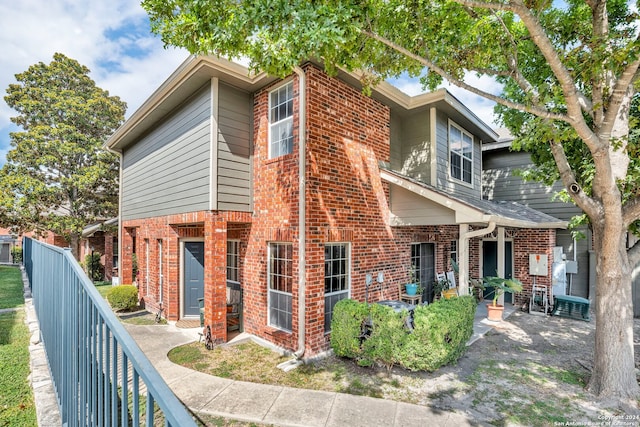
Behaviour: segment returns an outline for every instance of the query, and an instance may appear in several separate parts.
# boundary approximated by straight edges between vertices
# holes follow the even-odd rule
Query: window
[[[145,249],[145,295],[148,296],[149,294],[149,268],[150,250],[150,246],[149,239],[144,239]]]
[[[433,290],[432,285],[435,278],[435,243],[412,243],[411,246],[410,258],[411,266],[414,270],[416,280],[423,288],[423,301],[431,302],[433,297]]]
[[[117,237],[113,237],[112,240],[112,266],[113,270],[118,268],[119,253],[119,245]]]
[[[227,240],[227,280],[237,282],[239,282],[239,250],[240,242],[235,240]]]
[[[269,325],[278,328],[288,331],[292,331],[292,296],[293,274],[292,245],[288,243],[270,243],[268,253],[268,283],[269,293],[268,297],[269,303]]]
[[[473,146],[473,138],[470,134],[458,127],[454,124],[450,122],[449,127],[450,170],[451,177],[472,185]]]
[[[337,302],[349,296],[349,283],[350,281],[348,255],[348,245],[344,243],[339,244],[329,244],[325,246],[325,313],[324,322],[325,332],[330,332],[333,308]]]
[[[163,297],[163,242],[161,239],[157,239],[158,261],[158,283],[159,301],[162,305]]]
[[[457,240],[451,240],[450,243],[450,258],[453,262],[457,263],[458,262],[457,245],[458,244]]]
[[[285,85],[270,92],[269,99],[269,158],[275,158],[292,152],[293,144],[293,82],[290,82]]]

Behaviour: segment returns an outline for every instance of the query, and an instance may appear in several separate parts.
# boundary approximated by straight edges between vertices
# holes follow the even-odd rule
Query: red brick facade
[[[365,276],[383,273],[385,281],[368,289],[369,300],[398,299],[399,284],[407,282],[412,243],[433,243],[435,248],[435,271],[450,271],[451,242],[458,239],[458,226],[389,227],[389,184],[381,180],[378,166],[380,161],[388,162],[390,155],[390,112],[388,107],[338,79],[331,78],[313,65],[306,65],[306,188],[306,240],[305,351],[308,356],[328,349],[329,337],[324,331],[325,287],[324,247],[329,242],[347,243],[350,251],[350,298],[365,300]],[[280,86],[282,81],[266,87],[254,94],[253,213],[221,212],[199,212],[123,222],[122,236],[121,283],[130,283],[134,280],[130,253],[136,253],[138,266],[137,281],[141,296],[149,309],[156,310],[160,303],[158,242],[162,242],[162,268],[164,277],[162,301],[168,320],[178,320],[181,315],[180,242],[186,239],[203,239],[205,247],[205,323],[211,326],[215,340],[226,341],[226,244],[229,239],[240,240],[240,280],[243,290],[243,322],[245,331],[261,337],[289,350],[296,350],[298,339],[298,314],[299,204],[298,158],[300,150],[299,119],[299,80],[294,74],[294,141],[292,153],[269,160],[268,149],[269,122],[268,117],[269,91]],[[291,243],[293,251],[292,323],[291,332],[269,326],[268,247],[269,242]],[[554,230],[514,230],[514,271],[530,291],[531,284],[528,274],[528,253],[549,253],[555,243]],[[470,277],[480,277],[480,238],[470,241]]]

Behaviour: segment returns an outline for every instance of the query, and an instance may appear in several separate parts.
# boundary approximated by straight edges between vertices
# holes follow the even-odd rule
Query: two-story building
[[[289,78],[280,79],[264,74],[250,75],[246,68],[218,57],[190,57],[113,135],[106,145],[121,155],[120,250],[121,283],[132,277],[132,254],[136,254],[140,296],[152,310],[162,304],[169,320],[198,317],[198,299],[204,297],[205,322],[219,341],[227,340],[226,302],[231,289],[242,289],[242,329],[305,357],[328,349],[332,307],[341,299],[396,300],[412,269],[426,290],[424,299],[430,301],[435,273],[450,270],[450,259],[458,261],[460,293],[467,293],[468,278],[486,275],[515,276],[526,285],[517,302],[527,301],[534,278],[528,274],[531,253],[551,257],[557,230],[567,223],[520,204],[482,200],[482,143],[495,141],[498,135],[446,90],[411,97],[384,82],[366,96],[356,75],[344,72],[330,78],[316,62],[303,63]],[[535,279],[539,285],[550,285],[550,271]]]

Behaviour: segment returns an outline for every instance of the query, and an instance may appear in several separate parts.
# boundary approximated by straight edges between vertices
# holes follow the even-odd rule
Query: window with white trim
[[[240,242],[236,240],[227,240],[227,264],[226,268],[227,272],[227,280],[237,282],[239,282],[239,256]]]
[[[150,249],[150,244],[149,239],[144,239],[145,251],[145,295],[148,296],[149,294],[149,271]]]
[[[472,185],[473,157],[473,136],[450,121],[449,126],[449,142],[450,164],[450,174],[452,178]]]
[[[331,326],[332,315],[335,304],[342,299],[348,298],[349,294],[350,279],[349,266],[349,248],[347,243],[334,243],[325,245],[325,310],[324,322],[325,332],[330,332]]]
[[[163,301],[163,287],[164,283],[163,260],[163,243],[162,239],[157,239],[157,247],[158,255],[157,259],[158,263],[158,288],[159,301],[161,305]]]
[[[288,331],[292,331],[292,298],[293,276],[293,251],[292,244],[288,243],[269,243],[268,252],[268,295],[269,325],[281,329]]]
[[[293,148],[293,81],[286,84],[270,92],[269,97],[269,158],[275,158],[292,152]]]

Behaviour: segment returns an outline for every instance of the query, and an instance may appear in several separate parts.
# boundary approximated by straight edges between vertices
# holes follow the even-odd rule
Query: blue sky
[[[128,104],[127,117],[131,115],[151,94],[188,56],[188,51],[173,48],[165,49],[159,39],[150,33],[147,15],[136,0],[22,0],[18,2],[0,0],[0,104],[0,165],[4,164],[6,153],[10,146],[9,133],[18,129],[9,120],[16,113],[8,107],[4,101],[8,85],[15,82],[15,74],[25,71],[29,66],[39,62],[50,63],[55,52],[60,52],[88,67],[91,71],[91,76],[98,86],[121,98]],[[462,90],[448,87],[456,97],[470,108],[484,121],[493,126],[492,103]],[[394,83],[402,90],[414,96],[422,91],[418,82],[401,79]],[[490,81],[482,82],[484,88],[496,86]]]

